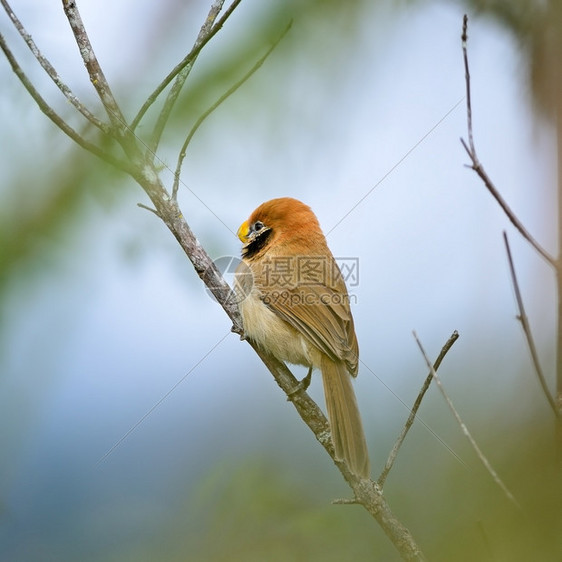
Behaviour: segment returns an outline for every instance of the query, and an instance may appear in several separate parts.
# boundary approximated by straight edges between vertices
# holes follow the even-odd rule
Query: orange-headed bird
[[[242,262],[238,268],[235,283],[245,335],[260,347],[282,361],[309,367],[308,379],[313,368],[321,369],[328,416],[336,458],[345,461],[351,471],[359,478],[368,478],[370,473],[369,459],[364,433],[351,379],[358,374],[358,345],[345,282],[328,246],[316,217],[308,206],[293,198],[277,198],[261,204],[239,228],[238,236],[243,243]]]

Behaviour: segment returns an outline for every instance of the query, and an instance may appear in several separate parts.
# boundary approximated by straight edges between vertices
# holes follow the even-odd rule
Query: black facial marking
[[[258,222],[254,227],[256,234],[255,238],[242,249],[242,257],[250,259],[258,254],[264,247],[272,234],[272,230],[268,228],[264,228],[263,223],[258,223],[262,225],[259,229],[257,228]]]

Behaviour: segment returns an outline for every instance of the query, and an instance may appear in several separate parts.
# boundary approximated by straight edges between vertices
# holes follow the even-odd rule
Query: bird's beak
[[[244,221],[239,228],[237,232],[238,237],[243,243],[247,242],[250,231],[248,221]]]

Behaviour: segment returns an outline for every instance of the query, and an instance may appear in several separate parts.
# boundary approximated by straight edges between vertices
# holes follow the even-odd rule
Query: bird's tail
[[[350,375],[343,361],[334,361],[323,355],[321,366],[322,375],[325,397],[336,459],[345,461],[351,471],[360,478],[370,478],[370,464],[366,442],[362,424]]]

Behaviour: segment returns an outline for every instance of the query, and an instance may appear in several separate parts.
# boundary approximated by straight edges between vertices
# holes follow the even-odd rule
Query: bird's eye
[[[258,232],[263,229],[265,225],[260,221],[258,221],[254,223],[254,231],[257,232]]]

